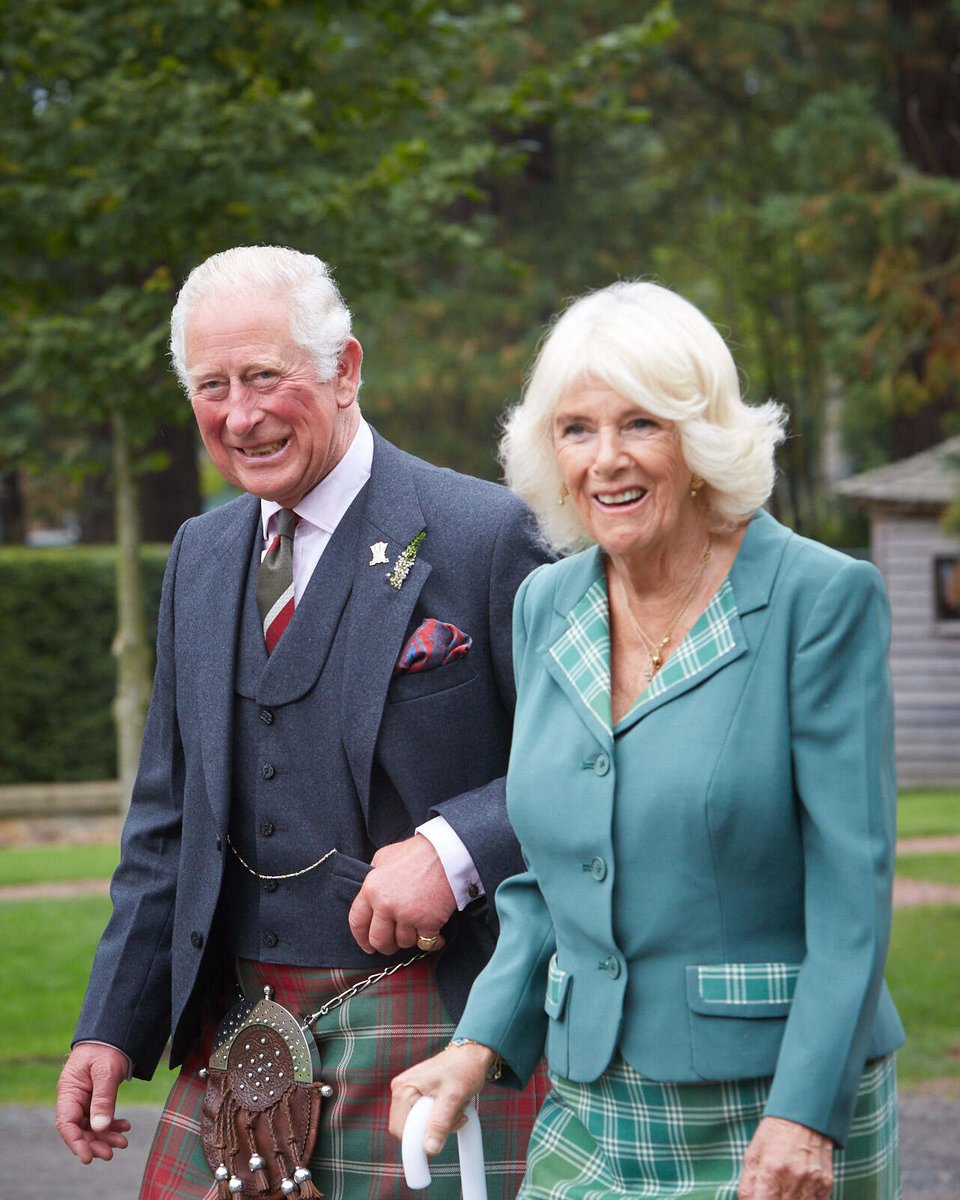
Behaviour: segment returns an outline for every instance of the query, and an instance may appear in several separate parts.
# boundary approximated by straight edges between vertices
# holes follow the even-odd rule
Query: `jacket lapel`
[[[207,791],[221,831],[226,831],[229,813],[234,679],[238,627],[255,538],[258,534],[260,506],[255,497],[243,497],[203,560],[202,571],[195,583],[196,605],[194,612],[195,625],[188,643],[193,661],[196,703],[193,716],[201,726],[202,759]]]
[[[564,576],[556,590],[555,611],[546,643],[540,650],[545,668],[570,701],[576,713],[593,735],[606,745],[612,746],[610,680],[610,651],[609,618],[602,554],[597,546],[565,562]]]
[[[555,594],[556,621],[543,654],[545,668],[573,703],[575,710],[594,735],[611,742],[609,609],[602,552],[596,546],[566,563],[568,569]],[[713,676],[748,652],[753,622],[749,616],[767,607],[790,532],[762,509],[753,516],[729,575],[734,607],[728,615],[728,636],[721,652],[686,678],[675,682],[666,691],[635,706],[617,726],[618,734]]]
[[[392,673],[420,594],[429,575],[430,533],[421,509],[408,456],[374,433],[374,456],[364,509],[361,516],[346,633],[345,679],[350,683],[344,706],[343,739],[363,811],[368,814],[371,768],[376,740]],[[387,582],[399,555],[424,528],[427,533],[410,570],[398,589]],[[384,541],[388,565],[371,563],[378,555],[373,548]]]

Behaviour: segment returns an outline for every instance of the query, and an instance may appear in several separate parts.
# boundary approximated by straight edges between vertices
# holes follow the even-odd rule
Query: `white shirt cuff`
[[[437,816],[418,827],[415,832],[427,838],[435,849],[445,872],[459,910],[463,910],[466,906],[485,894],[480,878],[469,852],[459,836],[442,816]]]

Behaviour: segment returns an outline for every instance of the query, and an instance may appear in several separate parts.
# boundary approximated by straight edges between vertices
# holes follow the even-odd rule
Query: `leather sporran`
[[[331,1091],[319,1078],[320,1057],[312,1032],[284,1007],[273,1000],[273,988],[266,987],[261,1001],[246,999],[229,1011],[218,1027],[206,1073],[206,1091],[202,1108],[201,1127],[203,1150],[217,1183],[219,1200],[243,1196],[272,1200],[293,1196],[305,1200],[319,1200],[321,1194],[313,1184],[308,1163],[316,1142],[321,1096]]]

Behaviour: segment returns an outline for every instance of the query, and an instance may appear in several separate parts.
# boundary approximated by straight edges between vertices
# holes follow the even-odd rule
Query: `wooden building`
[[[947,505],[960,493],[960,437],[954,437],[922,453],[836,483],[835,490],[868,509],[872,559],[885,577],[892,610],[891,664],[896,708],[896,746],[899,781],[902,787],[960,787],[960,539],[946,535],[939,522]]]

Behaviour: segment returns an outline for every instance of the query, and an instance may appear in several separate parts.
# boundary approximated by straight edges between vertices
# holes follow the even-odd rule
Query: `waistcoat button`
[[[275,773],[276,773],[275,768],[272,764],[266,763],[261,766],[260,773],[263,779],[268,780],[274,777]]]
[[[272,724],[274,720],[274,715],[270,709],[261,706],[258,710],[258,714],[261,721],[268,725]]]
[[[263,935],[262,940],[263,945],[268,948],[273,948],[277,946],[279,939],[277,934],[273,932],[268,932]]]
[[[198,931],[193,931],[190,935],[190,940],[191,944],[194,948],[199,949],[203,946],[204,939],[202,934]]]
[[[275,827],[273,823],[269,821],[264,821],[260,823],[259,830],[260,834],[264,837],[271,837],[275,831]]]
[[[263,889],[265,892],[272,893],[278,889],[279,884],[277,880],[272,879],[268,879],[263,882]]]

